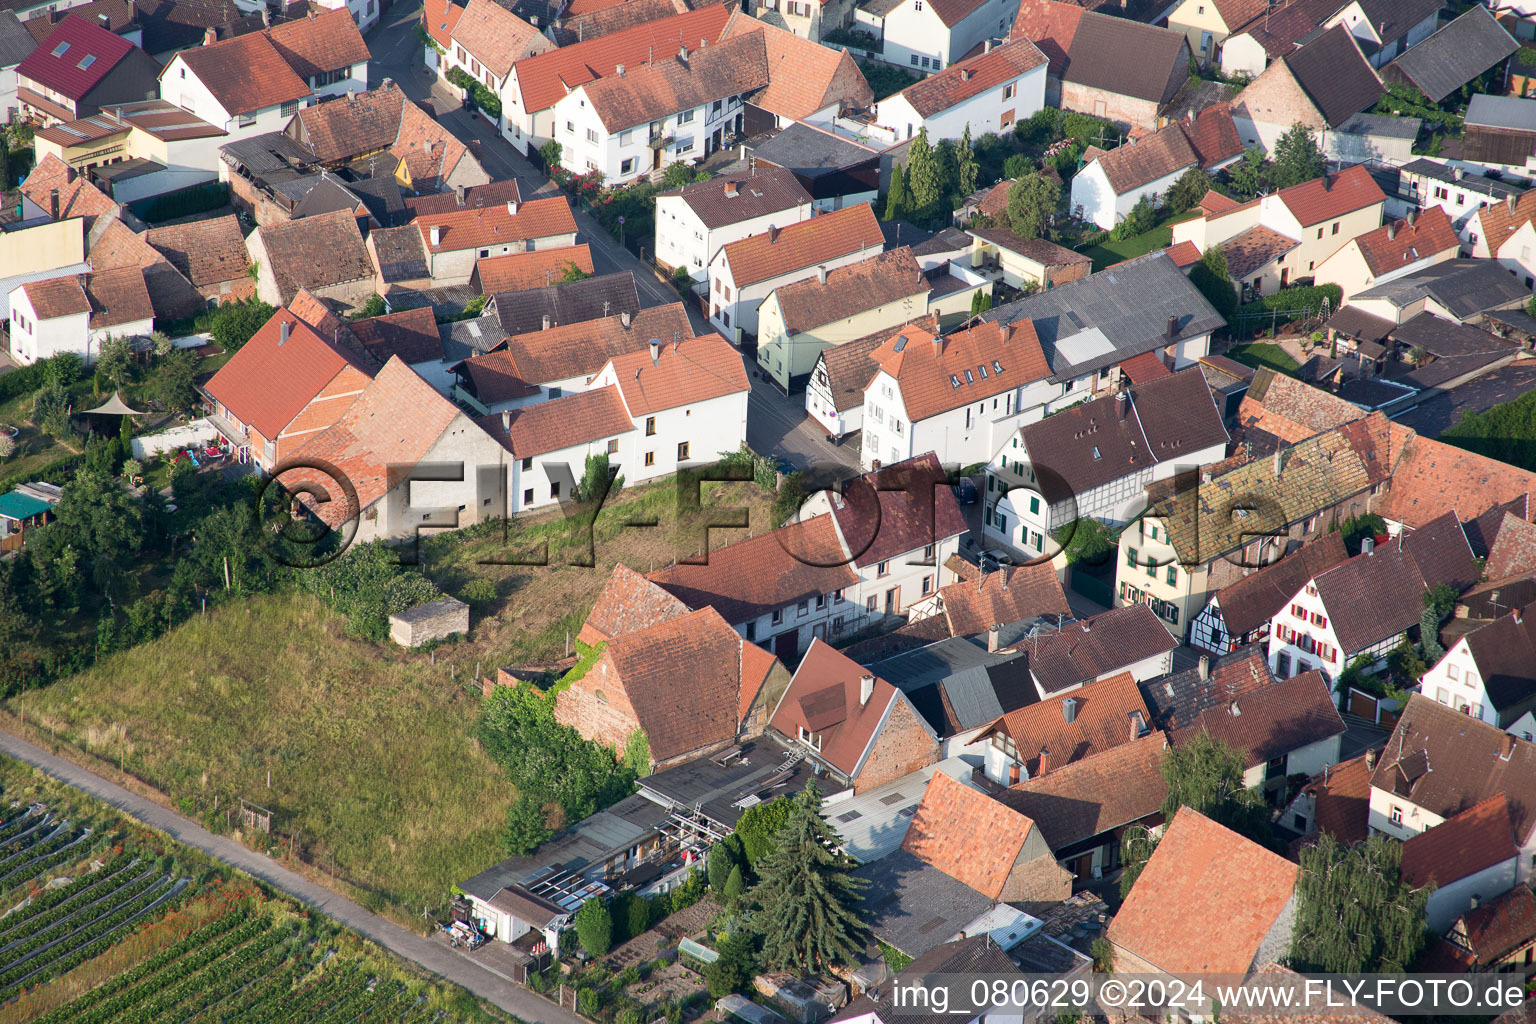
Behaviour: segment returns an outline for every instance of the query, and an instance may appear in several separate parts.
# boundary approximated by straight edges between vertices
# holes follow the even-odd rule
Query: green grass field
[[[1109,241],[1085,247],[1078,251],[1093,258],[1093,272],[1097,272],[1124,261],[1172,245],[1172,227],[1165,224],[1138,235],[1118,241]]]
[[[1254,343],[1230,348],[1226,355],[1253,368],[1268,367],[1283,373],[1291,373],[1299,368],[1299,364],[1280,346],[1269,343]]]

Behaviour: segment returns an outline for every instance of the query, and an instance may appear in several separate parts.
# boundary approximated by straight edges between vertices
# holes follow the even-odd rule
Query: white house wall
[[[679,196],[664,196],[657,199],[655,243],[655,255],[658,260],[672,267],[685,266],[696,283],[707,282],[709,265],[722,246],[767,231],[770,226],[781,228],[809,219],[812,206],[809,202],[781,211],[747,219],[711,230],[707,228],[690,206]],[[750,180],[743,186],[750,187]]]

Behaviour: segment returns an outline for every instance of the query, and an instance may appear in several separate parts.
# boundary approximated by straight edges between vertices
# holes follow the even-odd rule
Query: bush
[[[606,954],[612,946],[613,930],[612,919],[606,904],[601,898],[591,898],[581,905],[575,916],[575,923],[579,944],[590,956],[600,957]]]
[[[495,584],[489,580],[477,578],[469,581],[460,589],[459,599],[473,607],[480,608],[493,604],[497,597]]]
[[[221,304],[212,314],[209,321],[208,332],[215,343],[228,352],[238,351],[276,313],[276,309],[260,299],[253,297],[239,302]]]

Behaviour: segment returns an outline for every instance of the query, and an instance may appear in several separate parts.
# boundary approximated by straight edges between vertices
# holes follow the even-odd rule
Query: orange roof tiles
[[[1262,366],[1254,372],[1253,380],[1239,407],[1238,422],[1243,427],[1257,429],[1292,444],[1363,417],[1364,410],[1330,393]]]
[[[1031,819],[989,795],[938,771],[933,774],[900,848],[991,899],[999,899],[1034,823]]]
[[[1379,203],[1384,205],[1386,197],[1363,164],[1354,164],[1338,172],[1280,190],[1277,194],[1286,207],[1304,228]]]
[[[997,571],[941,587],[938,592],[938,600],[953,636],[970,636],[984,633],[993,625],[1007,625],[1037,616],[1071,614],[1058,575],[1047,561],[1015,567],[1003,566]]]
[[[818,44],[779,27],[762,22],[739,12],[732,19],[726,34],[730,38],[752,33],[761,33],[766,55],[768,84],[750,98],[754,105],[784,118],[802,119],[836,104],[865,109],[874,102],[873,93],[852,55],[845,51]]]
[[[608,386],[516,409],[501,416],[484,417],[479,422],[518,458],[536,457],[566,448],[621,435],[634,429],[615,387]]]
[[[609,359],[630,416],[637,418],[723,396],[748,392],[750,385],[740,354],[725,340],[716,334],[661,346],[654,364],[648,348]]]
[[[553,326],[546,330],[531,331],[505,339],[505,349],[469,359],[465,365],[478,366],[490,361],[504,373],[510,373],[526,383],[550,384],[573,377],[598,373],[607,361],[630,353],[647,352],[649,339],[659,338],[668,344],[691,337],[693,331],[681,302],[638,310],[632,314],[621,314]]]
[[[568,203],[563,197],[527,201],[515,207],[516,213],[509,212],[506,205],[419,217],[413,222],[421,232],[424,246],[429,253],[447,252],[576,233],[577,228]],[[432,232],[434,228],[439,230],[438,243],[433,245]]]
[[[151,229],[144,235],[147,243],[161,253],[194,285],[199,287],[239,280],[246,277],[249,266],[248,254],[236,216],[230,215]]]
[[[1478,210],[1475,215],[1481,223],[1483,238],[1491,253],[1496,253],[1500,246],[1522,225],[1536,218],[1536,189],[1522,194],[1516,199],[1493,203]]]
[[[1209,168],[1241,155],[1244,148],[1231,113],[1229,104],[1222,103],[1200,112],[1192,121],[1187,119],[1181,122],[1184,132],[1202,167]]]
[[[587,101],[610,133],[647,125],[669,115],[757,90],[768,83],[766,53],[760,34],[734,37],[700,49],[690,49],[686,57],[680,54],[658,55],[646,64],[628,70],[625,75],[609,74],[584,85]]]
[[[570,91],[606,75],[612,75],[619,64],[638,67],[647,60],[672,57],[683,44],[693,48],[720,40],[733,11],[729,5],[713,4],[695,11],[646,23],[589,41],[559,48],[515,62],[514,69],[523,109],[530,114],[549,108]]]
[[[266,33],[252,33],[209,45],[182,51],[176,55],[198,79],[224,111],[232,116],[303,99],[311,93],[310,87],[281,54]]]
[[[1137,821],[1155,822],[1168,790],[1159,770],[1166,742],[1162,733],[1154,730],[1149,735],[1079,760],[1009,788],[1002,798],[1011,806],[1033,819],[1055,851]]]
[[[26,283],[22,288],[33,308],[34,312],[39,321],[91,312],[91,305],[78,275],[68,275],[60,277]]]
[[[433,41],[446,50],[452,45],[452,33],[464,11],[464,7],[458,5],[449,0],[424,0],[422,16],[423,25]]]
[[[894,703],[907,700],[898,689],[816,637],[806,653],[771,718],[770,725],[784,736],[797,737],[800,730],[820,735],[819,757],[850,778],[857,776]],[[873,681],[869,697],[861,703],[861,678],[869,674]]]
[[[480,259],[476,265],[480,293],[488,295],[504,291],[520,290],[558,283],[571,265],[585,274],[592,275],[595,271],[589,246],[584,243],[573,246],[539,250]]]
[[[1159,969],[1174,974],[1224,973],[1245,975],[1253,966],[1261,945],[1294,893],[1299,868],[1294,864],[1184,806],[1178,811],[1106,933],[1110,941]]]
[[[1208,190],[1197,205],[1198,209],[1208,216],[1212,216],[1232,210],[1243,204],[1213,190]]]
[[[981,323],[965,331],[940,338],[913,324],[895,332],[869,355],[885,373],[899,381],[908,419],[915,422],[1009,391],[1050,376],[1050,370],[1031,321],[1023,319],[1005,328],[994,322]]]
[[[1046,56],[1028,39],[1016,38],[987,52],[961,61],[902,90],[899,94],[924,118],[929,118],[993,88],[998,88],[1048,62]]]
[[[740,288],[848,255],[870,246],[881,246],[884,238],[869,203],[863,203],[781,228],[776,228],[727,244],[722,250],[736,288]]]
[[[1378,276],[1441,253],[1458,250],[1460,241],[1443,207],[1433,206],[1417,214],[1417,218],[1394,221],[1354,239],[1372,275]]]
[[[103,215],[116,216],[119,207],[113,200],[83,176],[79,175],[51,152],[41,160],[20,187],[21,192],[45,211],[52,211],[52,191],[58,190],[58,220],[83,217],[89,230],[96,218]]]
[[[344,8],[318,11],[312,8],[308,17],[273,24],[265,33],[282,56],[299,76],[307,80],[326,72],[335,71],[369,61],[371,54],[350,12]]]
[[[577,637],[578,642],[591,645],[671,619],[688,614],[688,607],[667,591],[621,562],[617,564],[598,596]]]
[[[1067,64],[1069,51],[1084,9],[1078,5],[1057,0],[1022,0],[1010,33],[1012,39],[1026,38],[1034,42],[1049,60],[1049,74],[1059,76],[1063,73]]]
[[[1071,693],[1014,709],[984,728],[986,732],[1000,731],[1012,739],[1032,779],[1082,760],[1142,738],[1142,729],[1151,724],[1152,715],[1136,682],[1129,673],[1121,673],[1100,681],[1092,682]],[[1042,753],[1046,762],[1042,770]]]
[[[1440,888],[1517,856],[1508,800],[1504,793],[1497,794],[1406,840],[1402,845],[1401,872],[1404,881],[1415,888],[1433,884]]]
[[[539,30],[506,8],[490,0],[469,0],[452,32],[453,42],[462,47],[499,78],[506,78],[516,60],[552,49],[553,45]]]
[[[1311,780],[1305,790],[1314,797],[1313,817],[1317,832],[1330,834],[1342,844],[1350,845],[1368,838],[1369,802],[1373,767],[1367,765],[1367,755],[1363,754],[1333,766]]]
[[[1393,440],[1402,453],[1384,501],[1374,509],[1383,517],[1416,529],[1452,509],[1464,518],[1474,518],[1492,507],[1525,496],[1536,497],[1536,474],[1417,434],[1395,423],[1391,427]]]

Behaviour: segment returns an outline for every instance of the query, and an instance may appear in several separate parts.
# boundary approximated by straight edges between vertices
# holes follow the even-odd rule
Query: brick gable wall
[[[1150,131],[1157,130],[1158,103],[1086,86],[1071,82],[1061,82],[1060,105],[1062,109],[1083,113],[1143,128]]]
[[[907,699],[900,697],[875,742],[874,748],[854,784],[855,794],[862,793],[898,779],[938,762],[940,753],[938,742],[929,732]]]
[[[762,734],[767,728],[769,718],[787,689],[792,678],[792,673],[781,662],[775,661],[747,713],[740,730],[743,737],[750,737]]]
[[[1058,863],[1040,829],[1036,826],[1031,828],[998,897],[1001,902],[1052,902],[1068,899],[1072,894],[1073,874]]]
[[[555,717],[557,721],[575,729],[586,739],[608,746],[622,756],[628,737],[639,727],[638,718],[620,682],[610,653],[605,651],[582,678],[573,683],[556,697]]]

